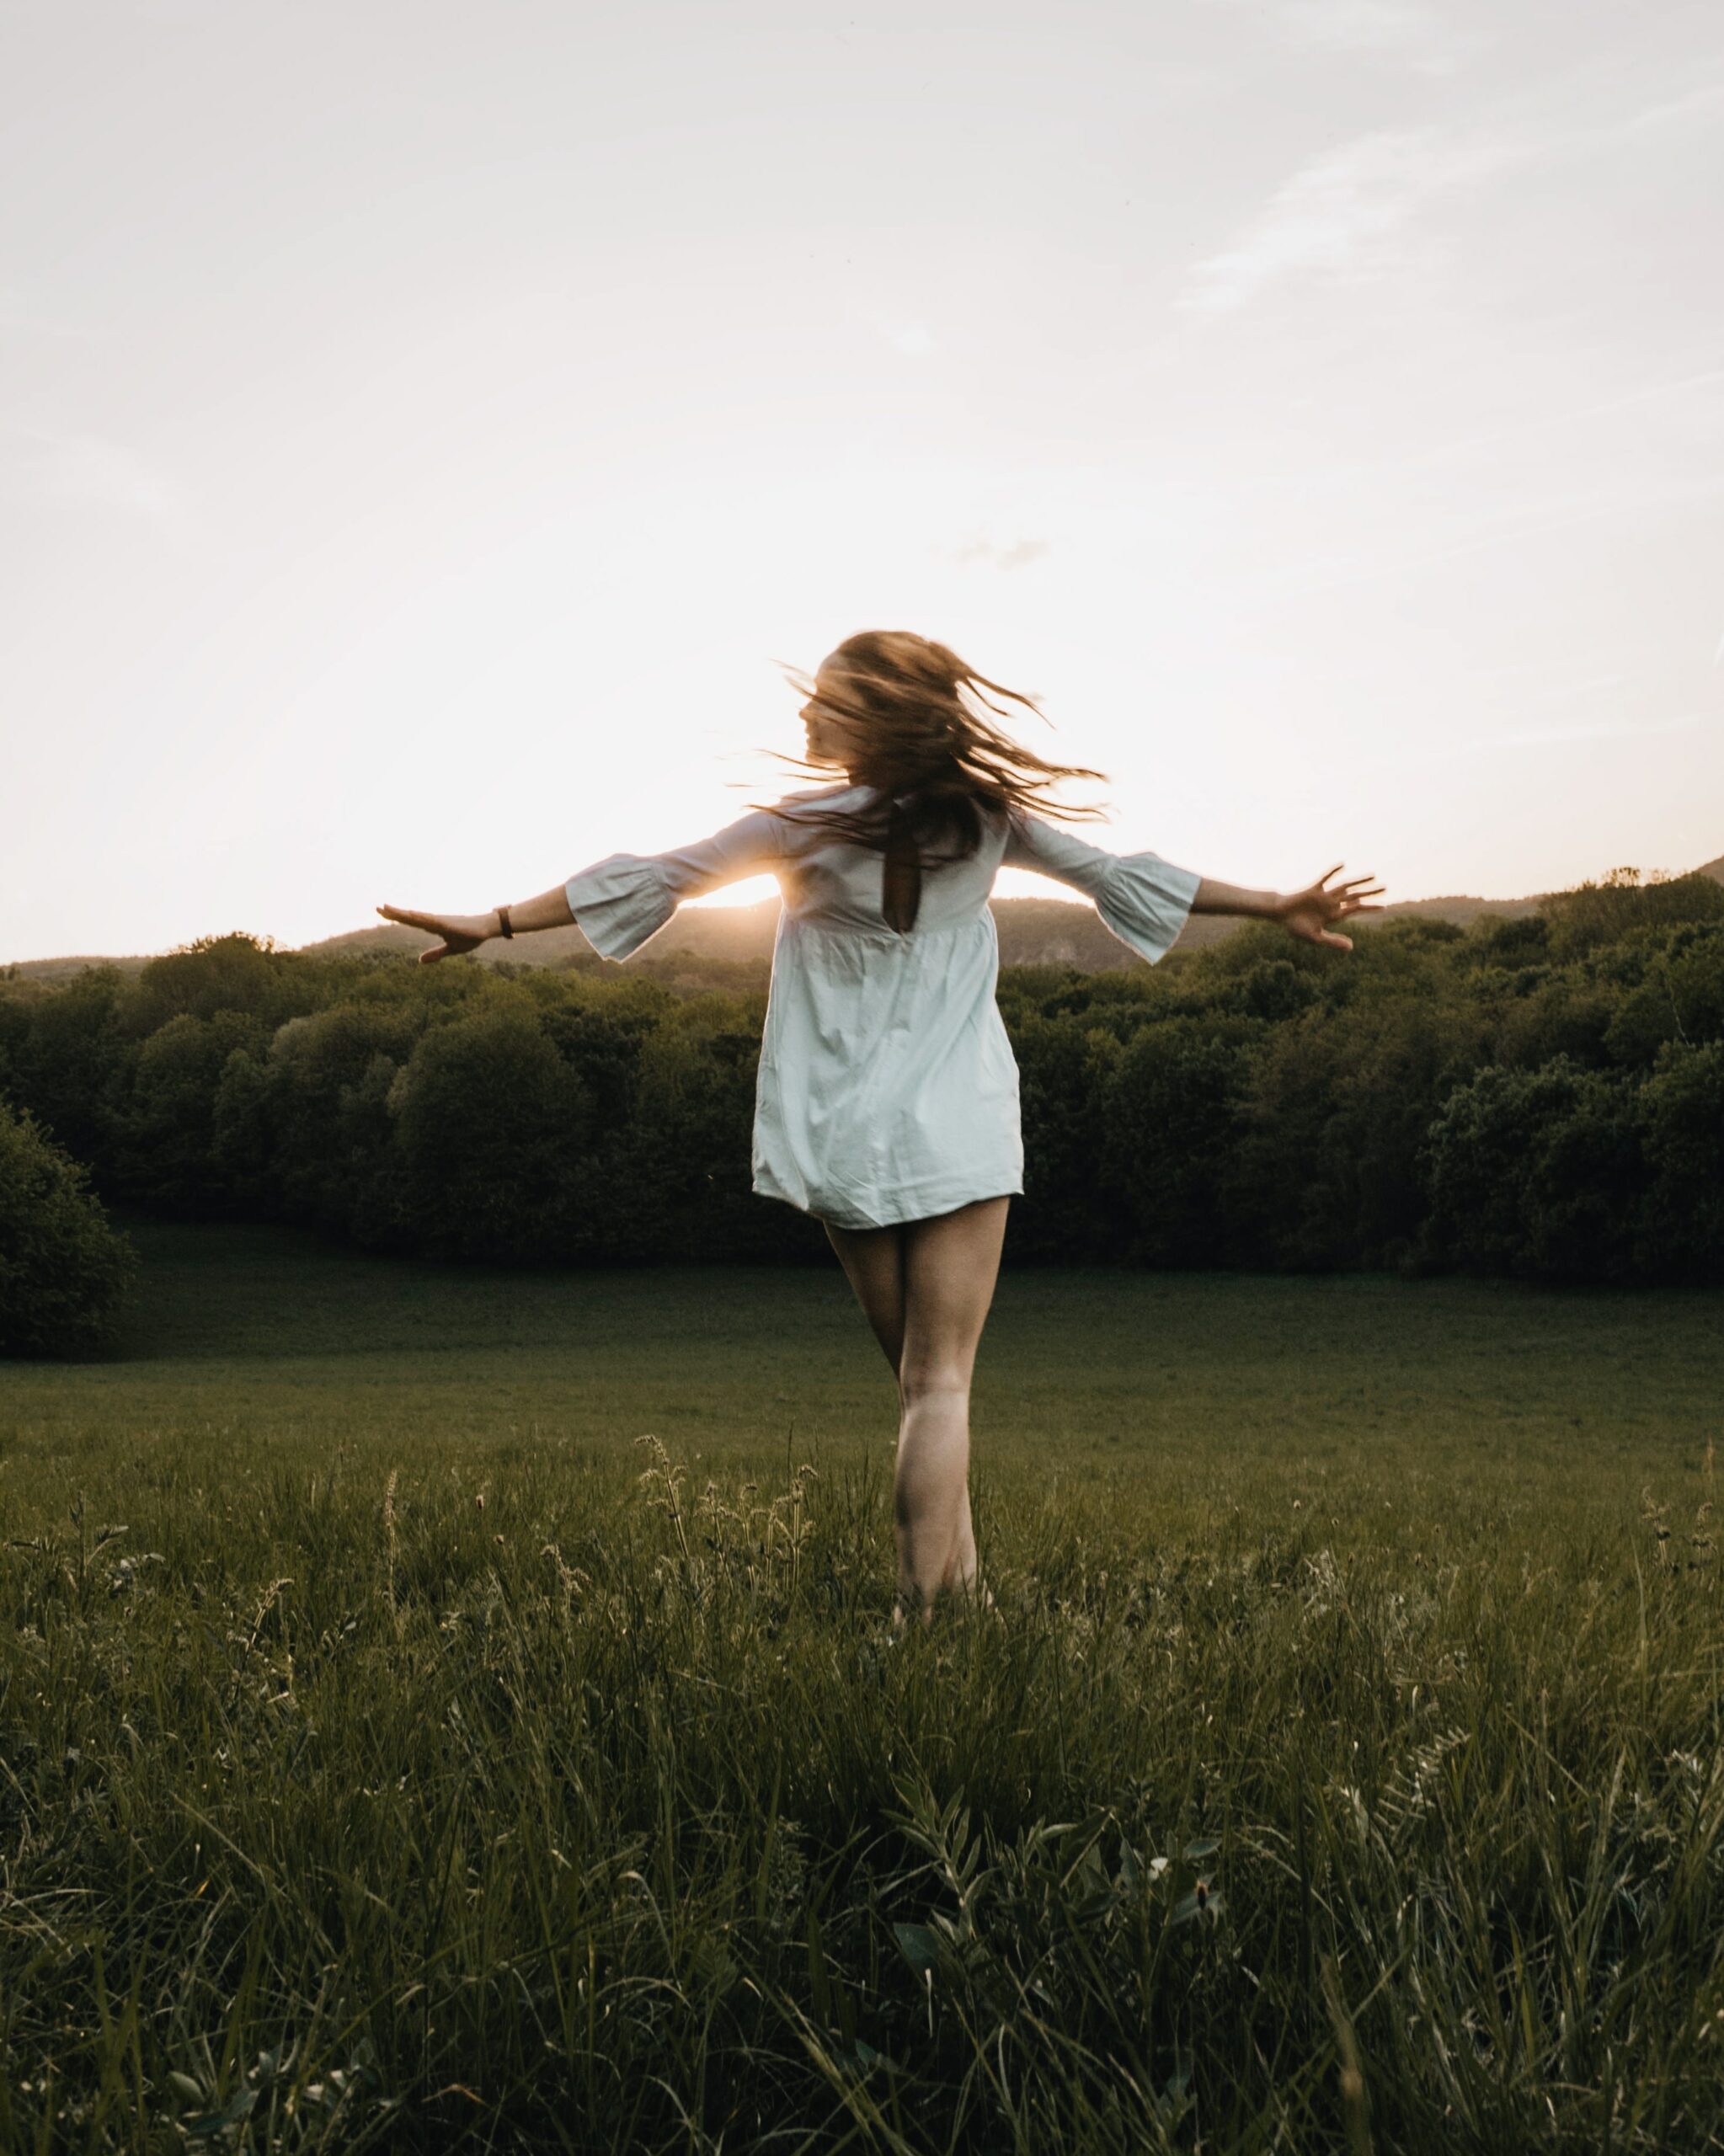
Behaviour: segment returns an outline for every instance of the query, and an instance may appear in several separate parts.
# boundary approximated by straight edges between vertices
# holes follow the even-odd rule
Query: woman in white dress
[[[976,1352],[995,1288],[1009,1198],[1023,1189],[1017,1068],[994,996],[999,956],[988,895],[1001,865],[1032,868],[1086,892],[1113,932],[1152,963],[1164,955],[1191,911],[1270,918],[1300,938],[1349,950],[1335,923],[1365,911],[1380,888],[1363,877],[1336,883],[1339,868],[1293,894],[1241,889],[1149,854],[1111,855],[1054,823],[1093,814],[1048,798],[1059,781],[1101,773],[1047,763],[997,728],[1001,696],[1033,712],[1033,702],[977,675],[946,647],[907,632],[869,632],[846,640],[819,667],[802,709],[808,768],[845,771],[846,781],[759,807],[711,837],[658,856],[612,855],[535,898],[475,917],[381,906],[380,914],[441,938],[422,963],[472,951],[489,938],[577,923],[602,956],[624,959],[665,925],[681,902],[757,873],[775,873],[783,894],[757,1083],[753,1188],[820,1219],[899,1384],[900,1409],[895,1486],[899,1616],[929,1616],[941,1589],[972,1593],[978,1581],[968,1489],[969,1391]]]

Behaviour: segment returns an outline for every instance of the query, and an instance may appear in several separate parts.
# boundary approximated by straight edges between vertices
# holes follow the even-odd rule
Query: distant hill
[[[85,955],[13,962],[0,966],[0,979],[13,977],[53,983],[67,979],[89,968],[113,966],[124,974],[135,974],[141,970],[152,954],[121,956]]]
[[[1073,901],[1037,898],[992,899],[1002,965],[1065,963],[1087,971],[1127,969],[1141,962],[1102,925],[1092,905]],[[747,907],[682,909],[629,964],[763,961],[771,956],[780,902],[770,898]],[[1513,918],[1536,911],[1540,897],[1496,899],[1471,895],[1449,895],[1399,902],[1386,908],[1383,918],[1412,917],[1448,920],[1465,927],[1481,916]],[[514,946],[493,942],[478,953],[481,963],[513,962],[558,966],[589,952],[585,939],[576,928],[541,931]],[[392,926],[360,931],[306,947],[323,953],[429,948],[433,939]],[[1210,946],[1232,933],[1241,924],[1233,917],[1204,915],[1191,919],[1173,948],[1179,952]],[[1701,870],[1724,883],[1724,856]]]
[[[1003,965],[1065,963],[1086,971],[1127,969],[1141,962],[1102,925],[1092,905],[1070,901],[1033,898],[991,900]],[[671,976],[719,964],[756,967],[770,957],[780,906],[777,899],[744,907],[682,909],[628,965]],[[481,947],[478,962],[552,967],[591,961],[590,946],[573,926]],[[1481,917],[1515,918],[1536,911],[1541,898],[1497,899],[1451,894],[1395,903],[1382,917],[1444,920],[1465,927]],[[414,954],[431,947],[434,938],[398,926],[380,924],[302,947],[310,955],[355,955],[369,952]],[[110,964],[133,974],[147,963],[147,955],[111,958],[79,956],[17,962],[0,974],[51,982],[64,979],[91,966]],[[1199,916],[1189,921],[1174,948],[1180,952],[1214,945],[1240,926],[1231,917]],[[1724,855],[1696,871],[1724,883]]]

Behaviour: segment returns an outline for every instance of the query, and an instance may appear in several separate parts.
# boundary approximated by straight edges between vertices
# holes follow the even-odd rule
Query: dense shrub
[[[1558,958],[1590,953],[1643,931],[1700,922],[1724,923],[1724,885],[1702,873],[1642,881],[1634,869],[1617,869],[1601,880],[1547,899],[1543,910],[1550,926],[1550,947]]]
[[[1641,1091],[1642,1140],[1652,1179],[1642,1216],[1638,1269],[1649,1278],[1724,1279],[1724,1039],[1702,1046],[1683,1043],[1661,1050],[1657,1068]]]
[[[118,1194],[154,1212],[186,1217],[220,1217],[234,1210],[234,1192],[216,1146],[218,1101],[226,1067],[236,1052],[262,1053],[267,1039],[261,1021],[244,1011],[217,1010],[207,1017],[177,1012],[141,1041],[131,1062],[130,1091],[111,1112],[113,1178]]]
[[[66,1355],[99,1345],[109,1334],[134,1265],[131,1246],[112,1229],[99,1203],[87,1187],[87,1174],[43,1133],[32,1118],[0,1100],[0,1356]]]
[[[99,1187],[114,1151],[114,1110],[128,1088],[137,1044],[123,1026],[130,991],[117,968],[96,966],[75,975],[62,985],[50,990],[29,982],[8,985],[0,999],[8,1013],[8,1086],[13,1100],[29,1107],[35,1117],[72,1156],[92,1166]]]
[[[1019,1072],[1021,1117],[1024,1151],[1024,1195],[1010,1218],[1010,1248],[1014,1257],[1034,1261],[1111,1255],[1118,1240],[1118,1214],[1096,1139],[1103,1116],[1101,1097],[1121,1049],[1115,1036],[1102,1027],[1026,1010],[1011,1027]]]
[[[1253,1029],[1246,1020],[1177,1016],[1141,1028],[1118,1057],[1103,1091],[1102,1116],[1108,1178],[1123,1202],[1125,1253],[1134,1262],[1154,1265],[1207,1264],[1226,1259],[1237,1245],[1225,1210],[1224,1182],[1236,1142],[1242,1100],[1247,1086]]]
[[[750,1262],[815,1255],[825,1247],[823,1235],[791,1207],[756,1198],[752,1193],[751,1144],[762,1013],[715,997],[686,1005],[668,1015],[644,1046],[638,1097],[634,1202],[641,1209],[640,1225],[654,1237],[654,1254],[670,1253],[701,1262],[727,1259]]]
[[[1492,1066],[1452,1095],[1433,1124],[1428,1150],[1432,1237],[1437,1251],[1471,1269],[1548,1278],[1618,1280],[1631,1275],[1644,1173],[1635,1091],[1622,1079],[1583,1070],[1561,1056],[1533,1073]]]
[[[269,1030],[297,1012],[313,1007],[318,999],[317,973],[296,954],[276,951],[272,944],[238,933],[198,940],[188,947],[149,961],[141,969],[135,997],[136,1019],[143,1030],[152,1032],[179,1016],[209,1020],[219,1013],[247,1012]]]
[[[1433,1118],[1454,1087],[1471,1075],[1481,1057],[1480,1027],[1472,1011],[1427,982],[1417,993],[1364,992],[1274,1028],[1262,1043],[1240,1111],[1240,1141],[1229,1168],[1242,1244],[1294,1269],[1407,1263],[1417,1250],[1428,1203],[1419,1157]]]
[[[228,1088],[222,1121],[230,1152],[248,1129],[265,1152],[258,1167],[267,1205],[283,1216],[350,1237],[371,1247],[408,1246],[394,1167],[390,1096],[431,1015],[421,1000],[343,1000],[283,1024],[270,1043],[260,1082],[239,1065],[223,1078]]]
[[[529,1009],[506,1006],[479,1010],[421,1035],[404,1069],[382,1086],[388,1059],[381,1059],[370,1088],[378,1113],[392,1120],[393,1146],[403,1170],[404,1223],[418,1245],[435,1256],[536,1260],[556,1255],[593,1121],[592,1102],[578,1074],[558,1052]]]

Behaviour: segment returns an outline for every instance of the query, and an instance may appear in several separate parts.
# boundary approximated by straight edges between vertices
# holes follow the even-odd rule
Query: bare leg
[[[895,1490],[900,1620],[915,1609],[927,1622],[941,1588],[974,1588],[976,1561],[968,1483],[969,1390],[977,1348],[995,1284],[1009,1200],[1001,1198],[975,1203],[947,1214],[887,1229],[857,1231],[828,1226],[828,1234],[899,1382],[900,1419]]]
[[[905,1325],[904,1229],[896,1225],[861,1230],[840,1228],[829,1222],[823,1225],[896,1380],[901,1358]]]

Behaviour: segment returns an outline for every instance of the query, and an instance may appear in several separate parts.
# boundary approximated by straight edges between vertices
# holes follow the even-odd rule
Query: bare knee
[[[907,1407],[924,1404],[937,1398],[967,1398],[970,1385],[969,1367],[952,1358],[912,1357],[907,1351],[900,1364],[899,1380],[904,1405]]]

